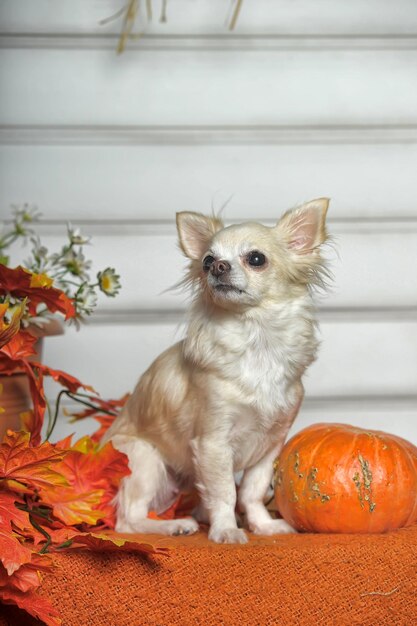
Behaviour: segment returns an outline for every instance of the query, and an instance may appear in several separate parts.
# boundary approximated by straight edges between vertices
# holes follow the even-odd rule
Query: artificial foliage
[[[95,277],[91,276],[92,261],[86,258],[86,249],[91,243],[91,237],[85,235],[68,223],[64,243],[56,250],[49,250],[40,239],[36,229],[41,225],[41,215],[36,207],[25,204],[21,206],[13,206],[11,217],[4,223],[0,237],[0,302],[5,301],[11,308],[14,303],[17,307],[22,299],[30,293],[30,298],[22,309],[21,321],[24,327],[30,325],[42,328],[52,313],[58,312],[64,315],[66,321],[79,327],[94,311],[97,305],[99,292],[108,297],[115,297],[120,289],[119,276],[113,268],[109,267],[99,271]],[[11,252],[15,253],[19,243],[29,248],[29,253],[18,273],[7,269],[11,259]]]
[[[76,315],[74,301],[61,290],[53,286],[47,275],[39,275],[21,267],[10,268],[0,264],[0,376],[25,373],[29,380],[33,409],[21,415],[22,430],[18,432],[9,430],[0,446],[0,602],[14,604],[50,626],[61,624],[58,612],[47,599],[37,594],[44,573],[53,571],[55,566],[54,555],[57,551],[78,549],[97,550],[126,550],[144,553],[164,553],[168,551],[133,537],[122,536],[114,532],[115,516],[114,500],[121,480],[130,473],[127,457],[108,443],[100,446],[100,439],[125,402],[126,397],[115,401],[102,400],[92,388],[71,375],[33,360],[35,338],[23,327],[22,320],[25,314],[36,316],[39,307],[63,314],[67,320]],[[53,443],[49,442],[59,411],[59,401],[63,393],[87,406],[73,418],[95,417],[100,425],[96,434],[73,442],[72,437]],[[51,377],[62,386],[55,409],[50,411],[45,422],[47,402],[44,389],[44,377]],[[168,515],[175,515],[175,506]]]

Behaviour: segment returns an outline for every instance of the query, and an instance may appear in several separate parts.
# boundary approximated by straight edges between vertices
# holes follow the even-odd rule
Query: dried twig
[[[229,26],[229,31],[234,30],[235,27],[238,19],[242,4],[243,4],[243,0],[236,0],[236,4]]]
[[[139,11],[140,4],[140,0],[127,0],[126,4],[117,12],[111,16],[100,21],[102,26],[123,16],[123,24],[117,48],[117,53],[120,54],[125,50],[128,39],[138,38],[142,34],[132,35],[132,31]],[[235,0],[235,5],[229,25],[229,31],[234,30],[243,4],[243,0]],[[152,0],[146,0],[145,4],[146,10],[146,15],[148,22],[153,20],[153,11]],[[160,18],[160,22],[165,23],[167,20],[167,0],[162,0],[162,5]]]
[[[124,51],[126,44],[127,39],[130,37],[135,21],[138,10],[138,0],[129,0],[127,5],[127,9],[124,17],[123,26],[117,49],[117,53],[120,54]]]

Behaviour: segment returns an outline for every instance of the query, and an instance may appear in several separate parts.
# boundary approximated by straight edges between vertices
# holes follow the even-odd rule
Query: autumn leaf
[[[24,511],[16,507],[16,503],[22,506],[23,502],[16,494],[3,491],[0,491],[0,526],[15,529],[20,532],[23,533],[31,528],[31,524],[29,520],[28,514]]]
[[[53,561],[51,557],[47,555],[41,555],[28,549],[31,558],[10,575],[3,566],[0,570],[0,589],[6,587],[13,588],[23,592],[33,591],[39,587],[41,582],[40,571],[50,571],[53,567]]]
[[[48,601],[37,596],[34,592],[41,584],[41,572],[52,570],[53,564],[51,557],[38,554],[31,549],[27,543],[23,543],[25,534],[31,534],[35,530],[31,525],[29,514],[15,506],[23,504],[15,494],[0,491],[0,601],[6,604],[14,604],[33,616],[40,619],[51,626],[58,626],[60,622],[57,612]]]
[[[39,445],[41,441],[41,434],[46,407],[46,401],[43,382],[44,375],[49,376],[72,392],[76,392],[81,387],[91,392],[95,392],[91,386],[85,385],[75,377],[59,370],[55,370],[44,365],[33,361],[29,362],[26,358],[30,353],[29,348],[36,340],[31,334],[21,331],[7,345],[0,349],[0,373],[6,374],[10,374],[16,371],[26,373],[28,378],[33,406],[33,414],[25,417],[30,422],[31,444],[33,446]],[[23,334],[23,338],[19,337]]]
[[[47,599],[39,596],[33,592],[23,592],[9,587],[0,588],[0,600],[5,604],[9,604],[16,605],[30,615],[40,620],[48,626],[60,626],[62,622],[57,611]]]
[[[41,434],[46,406],[46,401],[43,382],[44,376],[50,376],[57,382],[72,392],[76,392],[81,387],[86,390],[94,393],[94,389],[91,386],[85,385],[75,377],[62,371],[50,368],[40,363],[32,361],[30,363],[23,360],[21,363],[28,376],[33,405],[34,409],[31,418],[31,445],[39,445],[41,440]]]
[[[66,549],[77,549],[83,547],[91,550],[100,552],[107,551],[119,551],[119,550],[152,554],[168,555],[170,551],[170,547],[156,545],[149,541],[143,541],[143,535],[136,539],[135,535],[129,534],[124,535],[111,530],[80,532],[75,529],[65,528],[57,531],[54,535],[54,544],[59,543],[71,542],[71,546]]]
[[[72,434],[67,436],[63,439],[53,444],[55,448],[55,449],[62,450],[66,450],[70,448],[71,448],[73,435]]]
[[[88,417],[92,417],[101,424],[99,429],[91,435],[91,438],[95,443],[100,442],[104,435],[112,424],[114,420],[119,413],[121,408],[125,405],[131,394],[127,393],[122,398],[115,400],[104,400],[98,397],[94,398],[94,402],[98,406],[95,408],[88,408],[80,412],[75,413],[71,413],[73,423]],[[106,414],[102,414],[102,411],[109,412]]]
[[[11,307],[9,302],[0,303],[0,348],[9,342],[20,329],[20,321],[24,312],[26,304],[26,299],[13,307]],[[10,321],[6,324],[5,319],[6,313],[12,311],[12,315]]]
[[[41,432],[43,424],[46,407],[46,400],[43,385],[43,377],[42,372],[35,369],[33,363],[29,362],[26,358],[12,358],[4,352],[9,347],[10,343],[0,349],[0,374],[4,374],[9,375],[15,372],[21,373],[23,372],[27,374],[33,406],[33,414],[31,417],[31,445],[38,445],[41,440]],[[15,336],[18,337],[21,333]],[[17,355],[17,352],[12,353]]]
[[[181,493],[171,506],[162,513],[158,514],[154,511],[149,511],[148,517],[152,519],[167,520],[183,517],[190,516],[194,508],[199,504],[200,500],[199,494],[195,489],[189,493]]]
[[[34,345],[38,339],[29,333],[29,332],[21,330],[11,338],[9,342],[0,349],[0,352],[4,354],[12,360],[14,361],[26,358],[35,354]]]
[[[28,297],[28,311],[31,316],[36,316],[36,309],[39,304],[43,304],[52,312],[60,312],[64,314],[66,319],[75,317],[76,312],[73,300],[68,297],[64,292],[48,285],[43,276],[35,274],[19,266],[13,269],[0,264],[0,295],[6,295],[11,294],[13,297],[20,298]]]
[[[92,440],[97,443],[101,441],[107,431],[113,423],[115,418],[114,416],[102,415],[97,415],[93,418],[100,423],[100,428],[91,435]]]
[[[47,403],[45,395],[42,372],[35,368],[33,364],[26,361],[22,361],[28,378],[30,391],[32,399],[33,409],[31,419],[30,442],[30,446],[38,446],[41,442],[41,435]]]
[[[35,567],[31,566],[29,558],[20,568],[10,574],[5,567],[0,567],[0,594],[2,588],[7,587],[19,590],[25,593],[30,590],[35,589],[40,585],[41,580],[40,575],[36,566]],[[28,550],[30,557],[32,556],[32,552]]]
[[[23,412],[20,413],[20,418],[22,429],[26,432],[31,433],[35,426],[34,421],[34,412],[31,410]]]
[[[22,533],[28,532],[31,527],[28,514],[16,507],[15,502],[20,500],[13,494],[0,491],[0,560],[6,570],[9,577],[25,563],[30,562],[31,558],[31,551],[22,545],[15,531],[19,531]]]
[[[47,275],[45,273],[39,274],[32,273],[31,276],[30,284],[30,288],[41,287],[48,287],[46,288],[52,287],[53,283],[53,279],[51,278]]]
[[[63,459],[65,452],[56,449],[50,444],[46,442],[36,447],[29,447],[30,434],[23,432],[14,432],[9,430],[0,446],[0,488],[2,484],[6,486],[13,480],[13,490],[17,490],[21,484],[24,492],[27,487],[31,489],[47,488],[52,484],[68,485],[67,481],[64,476],[50,466],[55,466]]]
[[[122,478],[130,473],[127,456],[117,450],[109,443],[100,448],[88,437],[84,437],[75,444],[70,450],[66,451],[62,461],[54,468],[65,477],[69,485],[67,489],[62,488],[41,492],[42,499],[53,507],[54,513],[58,518],[67,524],[78,524],[84,522],[94,526],[101,519],[105,525],[114,524],[114,507],[112,503]]]
[[[105,513],[99,510],[99,506],[104,493],[104,490],[98,490],[78,493],[73,487],[63,487],[55,488],[51,486],[47,489],[41,491],[42,502],[52,507],[54,516],[67,525],[75,525],[85,523],[92,526],[96,525],[98,521],[104,517]]]
[[[90,392],[95,393],[93,387],[84,384],[75,377],[60,370],[56,370],[46,366],[41,363],[33,362],[33,366],[45,376],[49,376],[53,378],[53,379],[71,392],[74,393],[81,387]]]
[[[10,529],[4,529],[0,526],[0,560],[8,576],[10,576],[24,564],[30,562],[31,558],[31,550],[22,544],[16,536],[12,533]]]

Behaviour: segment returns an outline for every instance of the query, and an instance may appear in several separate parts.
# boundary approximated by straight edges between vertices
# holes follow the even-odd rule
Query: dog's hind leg
[[[116,435],[111,440],[115,448],[123,452],[128,456],[131,475],[124,478],[116,498],[117,510],[117,519],[116,528],[117,532],[136,533],[154,533],[166,535],[192,534],[198,530],[199,526],[195,519],[189,518],[170,520],[154,520],[147,517],[149,510],[161,512],[167,509],[175,501],[179,492],[174,481],[168,472],[163,459],[158,450],[150,443],[137,437],[121,435]]]

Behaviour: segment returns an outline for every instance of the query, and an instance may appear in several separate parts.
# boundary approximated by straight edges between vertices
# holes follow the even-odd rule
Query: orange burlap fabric
[[[145,558],[137,554],[76,552],[57,554],[58,572],[44,576],[41,594],[50,598],[53,604],[60,610],[64,626],[185,626],[189,625],[290,626],[352,626],[412,626],[417,623],[417,526],[382,535],[286,535],[269,538],[251,536],[249,544],[243,546],[219,545],[208,542],[205,531],[191,537],[163,538],[149,535],[143,538],[156,544],[174,547],[170,556],[155,555]],[[15,613],[10,624],[19,625]],[[21,624],[33,624],[27,620]]]

